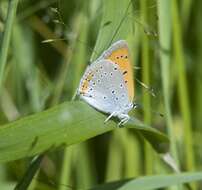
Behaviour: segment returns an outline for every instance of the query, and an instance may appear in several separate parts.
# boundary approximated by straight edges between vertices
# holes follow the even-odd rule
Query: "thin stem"
[[[7,60],[8,52],[10,41],[12,29],[15,18],[17,6],[18,4],[18,0],[10,0],[9,3],[7,15],[5,26],[4,35],[3,33],[3,38],[1,46],[0,55],[0,93],[1,91],[1,90],[3,82],[3,78],[6,62]]]
[[[149,49],[149,43],[147,35],[144,33],[143,32],[142,39],[142,80],[145,84],[149,85],[150,81],[150,70],[149,65],[151,64],[150,60]],[[153,161],[152,156],[153,156],[152,152],[151,147],[148,142],[145,142],[145,173],[148,174],[154,173],[153,172]],[[149,124],[151,123],[151,114],[150,107],[151,105],[150,94],[146,93],[148,94],[143,94],[143,98],[144,116],[144,121]],[[143,22],[147,22],[148,21],[147,4],[147,0],[142,0],[141,3],[142,16]]]

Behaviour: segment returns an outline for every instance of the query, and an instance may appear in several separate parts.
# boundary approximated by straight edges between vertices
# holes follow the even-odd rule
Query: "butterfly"
[[[113,117],[117,117],[121,120],[118,125],[124,125],[130,118],[128,113],[134,106],[133,100],[134,96],[134,87],[132,69],[131,61],[129,53],[129,49],[126,40],[119,40],[113,44],[106,50],[102,53],[100,57],[88,66],[81,80],[77,93],[80,97],[83,100],[98,110],[105,113],[110,114],[105,121],[106,122]]]

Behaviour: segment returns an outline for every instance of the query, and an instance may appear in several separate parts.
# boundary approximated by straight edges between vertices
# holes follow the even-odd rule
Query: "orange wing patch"
[[[127,47],[122,47],[122,48],[114,50],[106,59],[108,59],[110,60],[116,64],[118,64],[121,70],[124,77],[124,79],[128,92],[128,96],[129,94],[130,101],[133,101],[134,95],[134,87],[133,74],[132,70],[131,61],[129,56],[129,52]]]
[[[83,81],[82,85],[81,83],[80,92],[81,94],[85,94],[88,89],[89,85],[89,82],[92,80],[93,76],[94,76],[92,72],[90,72]]]

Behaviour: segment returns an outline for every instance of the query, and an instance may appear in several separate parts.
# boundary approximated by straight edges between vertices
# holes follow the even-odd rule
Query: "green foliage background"
[[[71,0],[1,0],[0,5],[0,139],[0,189],[12,189],[17,185],[17,189],[25,189],[24,183],[30,184],[29,189],[102,189],[153,189],[202,179],[202,173],[191,173],[195,171],[200,171],[202,167],[201,160],[202,87],[201,83],[202,67],[202,39],[201,35],[202,29],[201,16],[202,2],[194,0],[140,0]],[[131,116],[138,118],[130,121],[125,128],[117,129],[116,125],[117,121],[110,121],[105,127],[103,123],[106,116],[98,112],[81,101],[71,101],[84,71],[87,65],[98,57],[102,51],[119,39],[126,39],[131,51],[132,61],[134,68],[134,77],[143,82],[154,89],[155,97],[151,95],[151,88],[147,90],[135,81],[135,101],[141,105],[141,109],[132,111]],[[190,173],[178,174],[167,163],[172,165],[172,161],[162,161],[168,154],[172,156],[181,171]],[[202,189],[201,182],[189,185],[194,189]],[[30,165],[33,156],[46,152],[43,157],[39,157]],[[188,187],[179,185],[170,189],[185,189]],[[165,117],[160,117],[158,113],[163,113]],[[146,176],[139,179],[134,179],[140,176]]]

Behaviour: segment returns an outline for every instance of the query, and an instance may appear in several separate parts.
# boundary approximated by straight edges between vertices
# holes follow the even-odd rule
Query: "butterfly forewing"
[[[128,45],[127,45],[126,41],[122,40],[120,40],[113,44],[110,48],[103,52],[103,53],[98,59],[98,60],[107,59],[111,61],[119,66],[123,76],[127,89],[130,101],[133,101],[134,95],[134,89],[133,72],[131,62]]]

